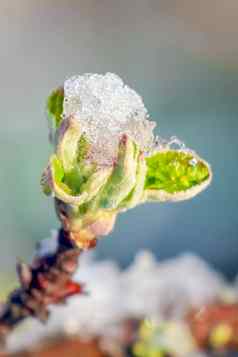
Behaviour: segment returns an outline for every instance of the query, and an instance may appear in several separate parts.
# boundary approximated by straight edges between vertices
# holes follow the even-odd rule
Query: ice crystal
[[[155,138],[153,147],[153,151],[168,150],[180,150],[193,152],[187,148],[185,144],[185,143],[175,136],[171,136],[170,138],[166,139],[163,138],[159,136],[156,136]]]
[[[91,145],[91,149],[89,159],[103,165],[111,165],[116,158],[119,140],[122,134],[128,134],[139,146],[145,152],[150,150],[154,141],[153,130],[155,126],[154,122],[148,120],[148,114],[141,97],[132,89],[123,83],[123,81],[116,75],[112,73],[106,73],[105,75],[93,74],[87,74],[72,77],[65,81],[64,86],[64,108],[63,115],[65,119],[73,115],[79,120],[82,131],[86,136]]]

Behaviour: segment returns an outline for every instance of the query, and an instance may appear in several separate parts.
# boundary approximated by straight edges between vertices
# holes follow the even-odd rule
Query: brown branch
[[[57,237],[58,243],[56,253],[45,255],[41,257],[36,256],[30,265],[23,263],[17,263],[17,270],[21,286],[9,295],[7,302],[0,316],[0,337],[3,342],[8,333],[17,325],[26,318],[30,316],[34,316],[43,322],[47,321],[49,314],[48,306],[52,304],[64,304],[68,297],[77,294],[83,294],[84,290],[83,285],[77,283],[72,280],[72,276],[76,271],[78,263],[78,258],[82,250],[78,248],[70,238],[70,233],[62,229],[58,233]],[[89,242],[87,249],[92,248],[96,245],[96,239]]]

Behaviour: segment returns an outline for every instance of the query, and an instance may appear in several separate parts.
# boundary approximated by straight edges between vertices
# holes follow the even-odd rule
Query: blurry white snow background
[[[120,322],[129,317],[141,318],[145,317],[154,318],[158,320],[171,319],[177,320],[181,319],[191,306],[197,306],[214,301],[222,292],[229,288],[223,277],[210,267],[198,257],[192,254],[185,254],[159,263],[150,251],[142,251],[136,257],[133,263],[123,272],[116,263],[110,260],[96,261],[92,253],[84,253],[80,258],[79,268],[75,275],[75,280],[86,284],[87,295],[81,295],[70,298],[66,305],[51,307],[51,314],[49,320],[45,326],[35,319],[29,319],[18,327],[9,337],[7,346],[9,350],[17,350],[31,346],[58,333],[86,335],[101,335],[115,337],[120,333]],[[41,247],[41,253],[46,251]],[[47,244],[51,241],[47,240]]]

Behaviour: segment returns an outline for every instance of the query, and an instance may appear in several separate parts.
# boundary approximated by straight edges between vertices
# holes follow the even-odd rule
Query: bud
[[[87,75],[75,77],[65,82],[65,86],[54,91],[49,97],[47,110],[49,119],[51,123],[51,135],[55,148],[55,152],[50,158],[49,163],[42,176],[42,187],[45,194],[55,197],[57,214],[63,225],[80,247],[88,247],[88,242],[96,237],[106,235],[112,231],[117,215],[121,212],[147,201],[177,201],[191,198],[208,186],[212,177],[210,166],[195,153],[182,146],[176,150],[171,147],[162,139],[159,146],[157,141],[153,137],[152,130],[154,123],[149,121],[141,98],[115,75],[107,74],[105,76],[95,75]]]

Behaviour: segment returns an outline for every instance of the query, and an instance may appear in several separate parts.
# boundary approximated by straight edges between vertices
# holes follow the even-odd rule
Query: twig
[[[39,319],[43,322],[46,322],[49,316],[48,306],[54,304],[61,304],[66,302],[67,298],[73,295],[84,293],[84,288],[82,284],[77,283],[72,280],[72,276],[76,271],[78,263],[78,258],[82,250],[78,248],[70,238],[70,234],[64,230],[60,229],[57,236],[58,244],[56,252],[52,254],[45,255],[42,257],[36,256],[30,265],[21,262],[17,264],[17,270],[21,286],[10,294],[0,317],[0,338],[3,343],[7,335],[11,330],[23,320],[29,316],[33,316]],[[96,246],[96,239],[88,243],[88,249]]]

